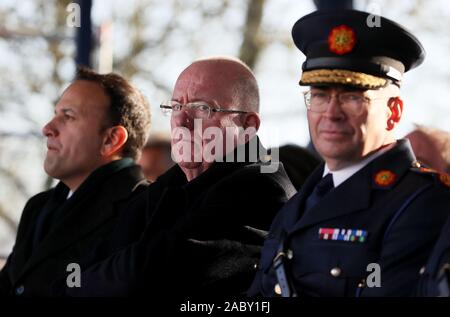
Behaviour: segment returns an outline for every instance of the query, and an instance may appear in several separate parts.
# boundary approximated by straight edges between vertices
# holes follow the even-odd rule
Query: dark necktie
[[[318,203],[330,190],[334,188],[333,178],[331,173],[329,173],[319,181],[308,198],[307,199],[305,203],[305,213],[306,213]]]

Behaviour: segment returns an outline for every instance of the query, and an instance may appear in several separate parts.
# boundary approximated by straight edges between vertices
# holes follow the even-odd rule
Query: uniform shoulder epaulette
[[[450,189],[450,175],[446,173],[438,173],[438,175],[437,177],[442,184],[446,187]]]
[[[428,174],[432,175],[435,180],[442,185],[448,188],[450,188],[450,176],[449,174],[440,172],[434,169],[422,166],[419,162],[415,161],[412,164],[411,171],[423,174]]]

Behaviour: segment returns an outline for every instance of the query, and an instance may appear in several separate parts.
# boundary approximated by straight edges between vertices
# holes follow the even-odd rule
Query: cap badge
[[[330,33],[328,37],[328,42],[329,50],[335,54],[342,55],[348,53],[352,51],[356,43],[356,35],[353,29],[346,25],[341,25],[333,28]]]

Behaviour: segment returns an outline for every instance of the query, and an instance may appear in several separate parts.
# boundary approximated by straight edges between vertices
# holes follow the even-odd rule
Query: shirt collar
[[[334,187],[337,187],[357,172],[374,160],[395,146],[396,142],[383,147],[374,153],[370,155],[362,160],[358,162],[341,169],[333,171],[330,171],[326,163],[324,167],[323,177],[329,173],[332,173],[333,179]]]

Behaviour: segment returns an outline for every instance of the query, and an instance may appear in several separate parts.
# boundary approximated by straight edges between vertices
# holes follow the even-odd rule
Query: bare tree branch
[[[30,196],[26,187],[22,181],[12,172],[1,167],[0,168],[0,174],[4,175],[16,188],[20,193],[26,197]]]
[[[40,132],[34,131],[27,131],[23,132],[15,131],[0,131],[0,137],[3,138],[14,137],[12,138],[24,139],[31,138],[42,139],[42,135]]]
[[[259,54],[263,48],[265,44],[261,41],[261,37],[259,35],[265,0],[249,0],[245,25],[243,35],[244,36],[239,55],[240,59],[246,63],[250,68],[254,68]]]
[[[17,231],[17,227],[18,225],[15,220],[10,217],[5,211],[3,207],[0,204],[0,217],[11,230],[12,232],[16,232]]]

